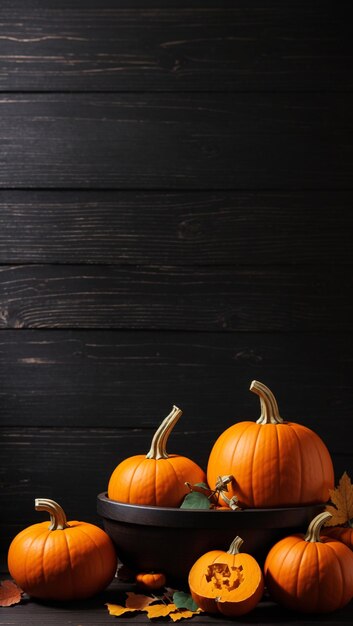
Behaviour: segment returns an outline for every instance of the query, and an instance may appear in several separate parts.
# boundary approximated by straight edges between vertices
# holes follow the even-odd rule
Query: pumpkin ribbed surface
[[[167,453],[166,446],[169,436],[176,423],[182,414],[181,410],[174,405],[172,411],[162,422],[153,436],[151,447],[147,455],[135,455],[120,462],[111,475],[108,485],[108,498],[125,503],[166,507],[179,507],[184,497],[190,491],[185,482],[193,484],[206,481],[205,472],[192,460],[184,456]]]
[[[334,472],[330,455],[325,445],[316,433],[304,426],[296,423],[268,424],[259,424],[252,422],[240,422],[224,431],[213,446],[209,459],[207,474],[208,484],[214,484],[219,475],[232,474],[235,480],[228,487],[227,497],[237,495],[240,506],[253,507],[271,507],[326,502],[329,497],[329,490],[334,484]]]
[[[334,611],[346,605],[353,597],[353,555],[345,545],[329,538],[322,538],[321,542],[310,543],[303,541],[302,537],[298,535],[285,538],[273,547],[267,557],[264,568],[267,587],[273,599],[285,607],[294,610],[310,613],[322,613]]]
[[[43,599],[62,600],[67,600],[87,598],[103,590],[112,580],[116,571],[117,559],[113,544],[109,537],[103,530],[96,526],[88,523],[77,521],[70,521],[65,528],[50,530],[46,521],[28,527],[18,534],[11,543],[8,554],[8,567],[11,575],[19,586],[30,595]]]
[[[136,455],[121,462],[113,472],[108,485],[108,498],[122,502],[136,504],[145,504],[164,507],[179,506],[184,497],[190,491],[184,482],[196,483],[205,481],[205,474],[199,466],[188,458],[178,455],[169,454],[166,459],[154,459],[148,458],[144,455]]]
[[[261,414],[257,422],[243,421],[231,426],[220,435],[210,452],[207,470],[207,481],[212,486],[220,475],[231,475],[235,478],[228,488],[228,497],[237,496],[240,506],[261,508],[313,504],[328,501],[329,491],[334,485],[334,473],[332,461],[328,450],[321,438],[314,432],[301,424],[284,421],[279,415],[277,403],[271,391],[261,383],[253,381],[249,389],[260,396]]]

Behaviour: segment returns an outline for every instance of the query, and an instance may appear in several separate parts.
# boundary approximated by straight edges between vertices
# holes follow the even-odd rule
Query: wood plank
[[[38,521],[38,514],[34,509],[34,498],[39,497],[48,497],[60,502],[70,519],[81,519],[95,523],[100,522],[96,512],[96,495],[106,489],[109,478],[116,465],[128,456],[143,453],[148,451],[152,435],[152,430],[124,429],[36,429],[32,428],[24,429],[11,428],[1,430],[0,447],[2,462],[0,477],[2,486],[0,494],[0,508],[3,512],[4,531],[3,542],[6,533]],[[171,436],[169,448],[171,452],[192,458],[202,466],[206,468],[208,456],[214,442],[220,431],[219,422],[216,426],[196,429],[178,425]],[[353,452],[342,454],[336,452],[334,444],[328,439],[327,444],[333,457],[337,481],[345,470],[353,474]]]
[[[353,286],[353,274],[351,269],[309,266],[299,267],[249,267],[242,269],[230,267],[111,266],[31,265],[0,266],[0,328],[96,328],[228,331],[287,331],[350,330],[353,313],[353,303],[350,297]]]
[[[77,2],[38,0],[30,8],[25,0],[2,0],[0,10],[1,33],[0,38],[0,87],[3,91],[24,90],[60,91],[86,90],[91,91],[156,90],[184,91],[237,90],[271,91],[324,90],[330,89],[349,90],[353,87],[352,71],[353,57],[349,24],[349,5],[342,1],[336,12],[328,0],[320,1],[320,20],[316,2],[288,0],[284,3],[274,0],[265,4],[258,0],[217,1],[213,0],[168,2],[159,0],[152,6],[138,0],[82,0]]]
[[[87,600],[66,603],[42,602],[31,599],[13,607],[6,607],[1,609],[1,613],[5,626],[37,626],[41,625],[50,626],[71,626],[75,624],[82,626],[111,626],[113,617],[109,615],[105,603],[124,604],[127,591],[137,591],[131,584],[119,582],[115,579],[108,588],[98,595]],[[244,618],[238,618],[236,623],[242,626],[253,622],[260,626],[271,624],[282,626],[293,626],[293,613],[288,611],[271,601],[266,594],[251,613]],[[352,623],[353,617],[353,601],[333,614],[320,614],[320,622],[333,626]],[[209,626],[229,626],[230,619],[208,614],[200,614],[193,618],[194,624]],[[131,620],[135,624],[146,624],[146,613],[136,613]],[[305,615],[305,626],[316,626],[318,620],[317,615]],[[296,615],[297,623],[304,623],[302,619]],[[4,570],[4,578],[8,578],[7,570]]]
[[[336,452],[350,452],[351,408],[353,404],[352,386],[353,366],[352,333],[346,333],[262,333],[220,333],[58,330],[44,331],[8,331],[0,332],[0,378],[1,424],[5,426],[55,426],[124,428],[154,428],[174,403],[183,409],[181,428],[194,429],[215,428],[221,430],[237,420],[255,418],[259,413],[258,399],[248,391],[251,380],[258,379],[271,387],[276,395],[282,415],[286,420],[301,421],[330,439]]]
[[[64,188],[205,189],[319,189],[352,188],[351,174],[353,166],[353,94],[179,94],[89,94],[51,94],[3,95],[0,99],[0,141],[2,147],[0,177],[0,187],[25,188]]]
[[[1,190],[0,195],[0,263],[56,263],[189,265],[212,265],[233,264],[243,265],[351,263],[352,259],[351,233],[353,229],[352,197],[350,191],[262,192],[137,192],[133,191]]]

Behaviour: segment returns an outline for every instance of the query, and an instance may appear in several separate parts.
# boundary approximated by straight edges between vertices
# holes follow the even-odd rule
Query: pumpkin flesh
[[[220,613],[226,616],[236,616],[246,614],[255,607],[263,595],[264,587],[263,575],[257,562],[252,556],[245,553],[232,554],[219,550],[213,550],[200,557],[192,567],[189,574],[189,586],[191,594],[196,604],[204,611],[214,613]]]

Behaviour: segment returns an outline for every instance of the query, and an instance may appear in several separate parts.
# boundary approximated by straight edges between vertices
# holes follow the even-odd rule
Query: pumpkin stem
[[[47,511],[50,515],[50,521],[49,530],[62,530],[69,527],[67,523],[66,517],[65,513],[59,504],[52,500],[48,499],[35,499],[35,509],[38,511]]]
[[[234,555],[238,554],[243,543],[243,539],[241,537],[237,536],[232,542],[227,552],[229,554]]]
[[[258,395],[260,399],[261,413],[260,417],[256,423],[261,424],[276,424],[283,423],[284,419],[280,416],[278,407],[277,402],[273,394],[268,387],[266,387],[263,383],[253,380],[250,386],[250,390]]]
[[[179,408],[174,405],[169,415],[164,419],[155,433],[152,440],[151,447],[149,451],[146,456],[146,458],[155,460],[168,458],[168,455],[166,451],[166,447],[167,441],[172,430],[182,414],[182,412]]]
[[[325,522],[332,517],[331,513],[324,511],[315,517],[310,523],[304,540],[308,542],[320,542],[320,533],[321,529]]]

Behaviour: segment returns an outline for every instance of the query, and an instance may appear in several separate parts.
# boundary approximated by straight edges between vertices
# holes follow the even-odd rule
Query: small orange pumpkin
[[[320,531],[324,522],[331,517],[330,513],[325,511],[314,518],[310,524],[306,536],[298,534],[287,537],[281,540],[272,547],[266,559],[264,568],[267,587],[273,599],[280,604],[289,609],[310,613],[320,613],[331,612],[345,606],[353,597],[353,553],[342,543],[328,537],[320,536]]]
[[[165,586],[166,582],[166,578],[163,573],[149,572],[141,572],[136,575],[135,580],[139,587],[146,590],[156,590],[160,589]]]
[[[112,580],[116,571],[117,559],[113,544],[109,536],[101,528],[88,523],[77,521],[67,522],[65,513],[57,502],[47,499],[35,499],[35,510],[46,511],[50,514],[50,525],[48,521],[31,525],[22,531],[13,539],[8,552],[8,568],[11,575],[19,586],[28,594],[37,598],[55,600],[68,600],[88,598],[103,590]]]
[[[174,405],[171,413],[163,420],[153,437],[151,447],[147,455],[136,455],[123,460],[115,469],[110,478],[108,486],[108,497],[113,500],[138,505],[151,505],[163,507],[179,507],[184,497],[189,491],[186,482],[194,483],[205,482],[206,478],[205,473],[195,462],[183,456],[167,453],[166,446],[168,438],[174,426],[182,414],[181,410]]]
[[[237,496],[241,507],[254,507],[259,508],[311,504],[325,502],[329,499],[329,490],[334,484],[334,474],[332,461],[329,452],[320,437],[307,427],[293,422],[285,422],[280,415],[275,397],[265,385],[257,381],[253,381],[249,389],[260,397],[261,414],[256,423],[248,421],[236,423],[221,434],[213,446],[209,458],[207,472],[208,484],[213,485],[219,475],[232,474],[235,480],[228,486],[228,497]]]
[[[244,540],[237,536],[233,541],[228,551],[214,550],[202,555],[194,564],[190,570],[188,579],[191,595],[198,607],[207,612],[214,613],[220,613],[226,616],[236,617],[247,613],[253,609],[261,599],[264,589],[264,581],[261,569],[257,562],[251,555],[238,552]]]

